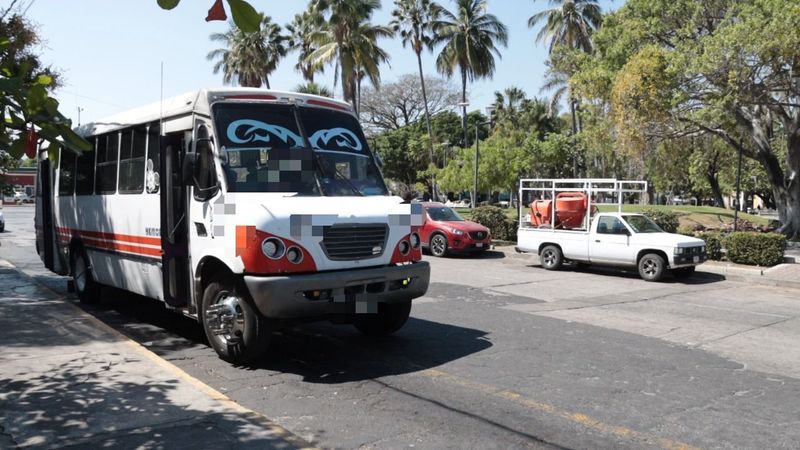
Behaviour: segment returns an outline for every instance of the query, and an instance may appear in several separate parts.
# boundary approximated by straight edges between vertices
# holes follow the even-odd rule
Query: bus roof
[[[286,103],[298,102],[312,106],[332,108],[344,111],[352,114],[352,108],[348,103],[326,97],[308,94],[255,88],[232,88],[223,88],[204,89],[190,92],[122,112],[93,122],[82,125],[74,130],[81,136],[92,136],[139,124],[144,124],[164,119],[188,115],[194,112],[210,116],[210,105],[216,101],[227,100],[244,100],[267,101]]]

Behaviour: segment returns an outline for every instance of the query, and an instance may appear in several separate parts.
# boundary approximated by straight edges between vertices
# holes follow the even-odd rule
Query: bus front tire
[[[72,253],[72,258],[71,267],[74,285],[76,293],[81,303],[88,304],[98,304],[100,297],[100,285],[95,281],[92,273],[92,269],[85,251],[81,248],[76,248]]]
[[[412,301],[410,300],[396,303],[378,303],[378,312],[374,314],[357,314],[354,321],[354,327],[367,336],[378,337],[390,335],[397,331],[404,326],[410,315]]]
[[[214,279],[205,289],[202,301],[201,314],[201,322],[207,338],[212,347],[222,359],[237,365],[243,365],[252,362],[262,356],[267,350],[271,337],[271,329],[269,325],[269,321],[260,314],[250,298],[244,287],[240,286],[232,276],[222,276]]]

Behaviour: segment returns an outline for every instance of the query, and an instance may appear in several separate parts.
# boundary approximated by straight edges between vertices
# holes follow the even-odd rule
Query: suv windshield
[[[625,220],[631,227],[636,233],[660,233],[664,231],[650,219],[643,215],[630,215],[628,216],[623,216]]]
[[[213,106],[214,116],[229,192],[294,192],[302,194],[338,196],[351,195],[387,195],[388,192],[356,119],[349,114],[322,108],[236,103],[224,103]]]
[[[464,219],[455,211],[448,207],[430,207],[426,209],[431,220],[438,221],[464,221]]]

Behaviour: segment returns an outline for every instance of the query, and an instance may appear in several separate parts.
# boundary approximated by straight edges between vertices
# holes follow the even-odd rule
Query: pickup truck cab
[[[591,219],[589,230],[583,229],[521,228],[519,232],[518,252],[536,252],[540,257],[542,266],[549,270],[556,270],[565,262],[569,262],[637,268],[640,275],[645,281],[659,281],[669,269],[677,278],[689,277],[694,273],[696,266],[708,260],[704,240],[666,232],[644,215],[629,213],[598,213]]]

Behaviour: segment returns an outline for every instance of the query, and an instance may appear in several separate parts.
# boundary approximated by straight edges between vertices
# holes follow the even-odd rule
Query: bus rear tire
[[[220,358],[236,365],[242,365],[250,363],[264,355],[268,348],[271,337],[271,328],[269,324],[269,320],[262,316],[253,303],[245,288],[238,284],[233,276],[228,275],[217,277],[210,282],[204,292],[201,309],[201,321],[204,331],[209,342]]]
[[[71,268],[75,290],[80,302],[86,304],[97,304],[100,299],[100,286],[94,279],[91,266],[85,251],[79,247],[72,252],[71,264]]]
[[[378,337],[387,336],[392,334],[402,328],[409,318],[411,309],[412,301],[409,300],[396,303],[378,303],[378,312],[374,314],[357,314],[354,321],[354,327],[367,336]]]

